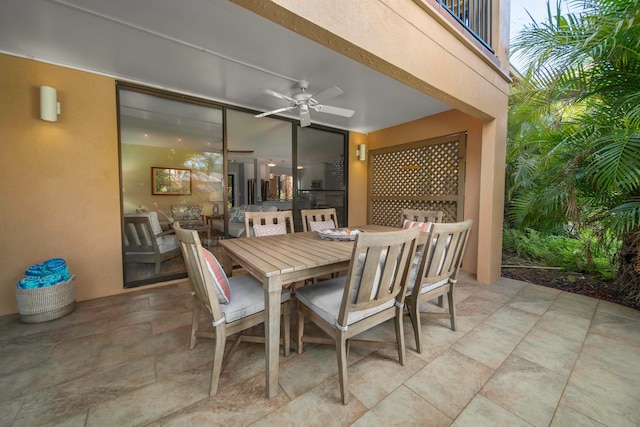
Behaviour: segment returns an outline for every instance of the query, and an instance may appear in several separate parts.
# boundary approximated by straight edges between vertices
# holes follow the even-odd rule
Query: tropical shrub
[[[598,246],[588,243],[586,247],[587,265],[594,265],[593,247],[618,247],[618,251],[610,260],[616,267],[616,284],[632,299],[640,303],[640,107],[640,0],[578,0],[568,2],[581,12],[563,14],[559,1],[554,10],[548,2],[548,22],[532,22],[517,37],[512,50],[531,59],[527,68],[520,76],[512,91],[508,137],[508,165],[506,183],[505,224],[509,227],[521,229],[530,228],[546,233],[556,232],[562,225],[573,224],[578,235],[591,234],[598,242]]]

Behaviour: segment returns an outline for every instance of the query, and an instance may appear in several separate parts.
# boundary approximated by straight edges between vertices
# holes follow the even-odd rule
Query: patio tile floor
[[[614,304],[505,278],[490,285],[480,285],[470,276],[462,274],[457,289],[458,331],[450,331],[447,320],[423,320],[424,353],[416,354],[412,328],[406,318],[407,364],[400,367],[396,352],[352,347],[349,357],[350,404],[341,405],[335,351],[330,346],[306,345],[303,355],[281,356],[279,396],[270,400],[265,397],[264,350],[261,345],[243,343],[222,375],[218,396],[207,397],[213,345],[210,340],[199,340],[194,350],[188,350],[191,298],[187,282],[78,303],[75,311],[64,318],[40,324],[23,324],[17,315],[0,317],[0,426],[97,426],[302,425],[539,426],[640,426],[640,312]],[[393,323],[382,325],[373,334],[393,334]]]

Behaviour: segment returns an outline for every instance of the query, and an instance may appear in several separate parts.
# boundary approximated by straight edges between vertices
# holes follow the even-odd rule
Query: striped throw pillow
[[[208,270],[214,283],[216,293],[219,303],[224,304],[228,304],[231,299],[231,293],[228,279],[223,269],[213,254],[208,249],[202,248]]]
[[[405,219],[403,222],[403,229],[407,229],[415,227],[419,227],[422,233],[423,232],[429,232],[431,228],[432,224],[431,222],[424,222],[412,221]]]

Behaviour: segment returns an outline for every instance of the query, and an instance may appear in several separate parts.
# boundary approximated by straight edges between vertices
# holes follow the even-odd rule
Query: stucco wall
[[[349,149],[348,156],[349,160],[348,203],[348,226],[366,225],[367,215],[367,162],[358,160],[356,153],[359,144],[366,144],[368,148],[368,136],[360,133],[350,132],[349,137]]]
[[[118,156],[115,81],[110,78],[21,58],[0,54],[0,68],[3,72],[2,93],[4,102],[0,106],[0,168],[3,178],[0,182],[0,198],[3,207],[0,211],[0,233],[3,245],[0,254],[0,316],[17,312],[15,283],[22,278],[27,267],[53,257],[63,257],[76,277],[76,300],[81,301],[125,292],[122,275],[119,163]],[[364,224],[366,220],[366,163],[355,159],[356,145],[367,142],[367,135],[350,133],[349,224]],[[39,88],[42,84],[57,88],[62,113],[57,124],[39,120]],[[150,160],[158,157],[147,152],[143,182],[148,182]],[[165,162],[153,166],[174,166]],[[159,196],[147,203],[152,205]],[[155,206],[142,206],[150,210]]]
[[[463,132],[467,132],[467,143],[465,185],[464,219],[473,219],[474,223],[463,263],[463,270],[473,274],[477,274],[478,260],[478,234],[479,212],[480,175],[482,132],[482,122],[461,112],[454,110],[435,115],[401,125],[371,133],[368,137],[368,146],[370,150],[417,141]]]
[[[78,301],[122,292],[122,270],[119,209],[119,188],[115,86],[113,79],[5,55],[0,55],[0,69],[2,73],[0,113],[0,168],[2,175],[0,182],[0,235],[2,239],[0,262],[0,315],[17,312],[15,283],[22,278],[27,267],[53,257],[63,257],[76,278],[76,294]],[[39,120],[39,88],[42,84],[57,88],[62,113],[57,124]]]
[[[366,2],[346,2],[339,0],[327,0],[320,2],[289,0],[266,0],[258,2],[250,0],[230,0],[235,3],[392,78],[404,84],[446,103],[454,109],[482,122],[480,154],[478,221],[476,225],[478,245],[484,249],[477,256],[477,279],[484,283],[491,283],[500,277],[507,117],[509,84],[507,52],[509,20],[509,1],[492,1],[492,22],[496,56],[468,45],[470,35],[443,19],[441,12],[435,11],[439,4],[432,0],[378,0]]]

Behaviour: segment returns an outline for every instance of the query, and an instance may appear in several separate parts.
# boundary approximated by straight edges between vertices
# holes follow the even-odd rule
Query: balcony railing
[[[441,7],[445,8],[455,19],[468,29],[471,34],[481,43],[492,52],[495,52],[492,48],[491,32],[492,22],[491,18],[492,14],[492,0],[437,0]]]

